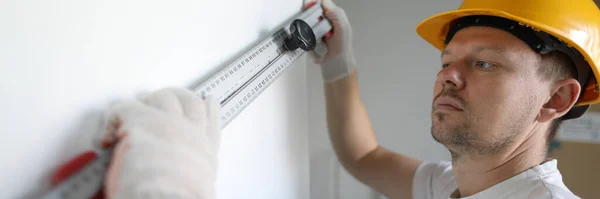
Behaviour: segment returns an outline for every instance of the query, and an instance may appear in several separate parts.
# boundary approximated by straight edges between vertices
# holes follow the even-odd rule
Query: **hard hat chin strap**
[[[555,37],[542,31],[536,30],[532,27],[512,20],[500,17],[483,15],[477,15],[473,16],[466,16],[458,19],[452,22],[449,27],[449,31],[445,41],[446,46],[450,41],[456,32],[464,28],[472,26],[484,26],[497,28],[510,33],[517,37],[524,42],[534,51],[541,54],[544,54],[555,51],[559,51],[565,53],[573,62],[576,67],[577,74],[576,78],[581,85],[582,91],[580,94],[579,99],[581,99],[585,87],[590,79],[589,74],[591,74],[591,68],[582,55],[575,49],[569,46]],[[589,104],[584,106],[574,106],[567,114],[562,117],[563,120],[578,118],[582,116],[589,108]]]

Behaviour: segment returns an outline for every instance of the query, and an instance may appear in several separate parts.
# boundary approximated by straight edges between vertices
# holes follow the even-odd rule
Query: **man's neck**
[[[493,155],[476,156],[462,155],[453,161],[453,172],[457,182],[458,190],[451,196],[456,197],[465,197],[473,195],[486,189],[544,162],[546,156],[542,152],[543,143],[539,143],[540,137],[535,137],[537,133],[534,133],[529,136],[521,139],[518,145],[511,146],[499,154]]]

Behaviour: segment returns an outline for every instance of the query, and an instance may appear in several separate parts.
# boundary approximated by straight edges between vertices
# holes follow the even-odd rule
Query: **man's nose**
[[[438,74],[437,79],[438,83],[440,83],[445,87],[457,89],[459,90],[463,88],[465,84],[464,79],[464,73],[463,69],[464,67],[459,63],[454,62],[453,64],[449,65],[441,70]]]

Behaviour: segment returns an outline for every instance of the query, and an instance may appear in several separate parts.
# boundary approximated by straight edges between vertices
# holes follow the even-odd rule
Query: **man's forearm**
[[[359,180],[390,198],[411,198],[413,176],[420,161],[416,159],[400,154],[398,154],[379,146],[369,118],[365,108],[359,95],[357,75],[355,70],[350,75],[336,81],[329,82],[325,84],[325,90],[327,110],[327,118],[331,143],[339,160],[347,171]]]
[[[377,148],[378,144],[367,113],[359,96],[358,83],[356,71],[353,71],[353,73],[346,77],[333,82],[329,82],[325,84],[325,90],[327,113],[327,117],[330,139],[338,158],[347,169],[354,173],[354,170],[360,160]]]

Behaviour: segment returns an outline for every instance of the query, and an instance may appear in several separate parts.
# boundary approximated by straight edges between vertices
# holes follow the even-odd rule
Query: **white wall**
[[[435,142],[430,135],[430,121],[431,100],[433,96],[433,85],[437,73],[440,68],[439,52],[419,37],[415,30],[418,23],[427,17],[438,12],[458,8],[461,0],[398,0],[371,1],[351,0],[338,0],[334,2],[346,10],[354,32],[354,45],[358,63],[360,92],[380,144],[396,152],[403,153],[424,160],[434,160],[449,159],[449,155],[442,145]],[[309,116],[309,135],[311,163],[311,199],[365,199],[378,198],[370,190],[352,177],[344,170],[334,166],[333,154],[326,129],[322,83],[317,66],[308,65]]]
[[[166,86],[192,86],[257,40],[267,35],[275,27],[301,10],[302,0],[195,0],[164,1],[116,0],[98,1],[82,0],[45,1],[41,0],[9,0],[0,2],[0,107],[0,124],[3,143],[0,147],[0,198],[35,198],[44,187],[49,173],[57,165],[90,146],[90,138],[98,124],[98,113],[111,101],[131,96],[140,91],[157,89]],[[221,198],[308,198],[309,167],[306,134],[307,112],[305,64],[301,61],[276,82],[244,112],[223,131],[222,156],[218,193]],[[260,129],[251,127],[256,124]]]

